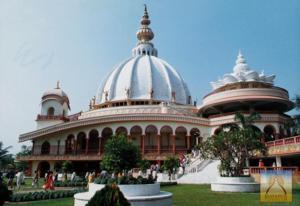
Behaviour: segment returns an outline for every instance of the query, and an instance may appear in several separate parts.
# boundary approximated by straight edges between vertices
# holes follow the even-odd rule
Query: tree
[[[0,142],[0,167],[1,169],[6,167],[7,165],[12,164],[13,164],[13,161],[12,154],[9,154],[9,149],[13,147],[11,146],[9,146],[5,148],[3,148],[3,144],[4,143]]]
[[[150,164],[151,165],[149,161],[145,159],[141,160],[138,164],[139,167],[143,173],[146,173],[146,170],[150,168]]]
[[[132,205],[130,203],[125,197],[116,184],[109,184],[99,191],[97,191],[93,197],[88,201],[87,206],[100,206],[98,205],[107,206],[128,206]]]
[[[180,166],[179,159],[175,156],[170,156],[164,161],[163,168],[163,169],[168,171],[169,179],[170,181],[171,179],[171,175],[174,174],[179,167]]]
[[[223,127],[222,131],[218,134],[208,138],[201,144],[197,146],[203,158],[208,159],[218,159],[222,162],[219,167],[220,174],[226,176],[243,176],[243,169],[246,165],[246,161],[260,152],[260,153],[264,154],[266,150],[265,146],[260,140],[261,132],[255,130],[252,124],[254,121],[260,119],[260,115],[256,113],[253,113],[248,116],[245,116],[236,112],[235,119],[241,126],[237,126],[233,124]]]
[[[26,156],[27,156],[31,155],[31,151],[32,151],[30,146],[23,145],[21,146],[21,150],[18,154],[17,152],[17,157]],[[29,168],[29,164],[28,161],[15,161],[16,168],[19,170],[27,170]]]
[[[135,145],[131,142],[123,135],[118,135],[116,136],[112,136],[107,142],[104,149],[104,153],[103,158],[101,164],[101,168],[114,173],[119,173],[124,171],[126,172],[131,169],[137,166],[138,163],[141,159],[141,154],[137,146]]]
[[[68,161],[64,161],[62,164],[62,168],[65,173],[70,172],[71,172],[72,168],[73,170],[73,166],[72,162]]]

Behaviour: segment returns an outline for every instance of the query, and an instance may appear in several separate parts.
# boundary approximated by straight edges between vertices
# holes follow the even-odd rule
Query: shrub
[[[142,176],[137,176],[139,177],[135,178],[132,176],[120,176],[122,177],[114,178],[109,178],[105,177],[101,178],[96,178],[94,182],[96,184],[117,184],[121,185],[128,184],[153,184],[155,182],[151,175],[147,178],[143,178]]]
[[[0,205],[4,204],[5,201],[9,200],[10,197],[12,193],[10,190],[9,191],[7,185],[3,182],[1,182],[0,185]]]
[[[120,190],[118,186],[115,184],[110,184],[112,185],[107,185],[102,189],[101,190],[96,192],[94,196],[90,199],[86,206],[100,206],[98,205],[105,206],[130,206],[130,205],[129,201],[125,198],[123,194]]]

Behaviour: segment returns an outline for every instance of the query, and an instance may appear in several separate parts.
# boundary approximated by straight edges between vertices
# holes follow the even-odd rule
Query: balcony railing
[[[300,168],[298,167],[288,167],[282,166],[284,167],[252,167],[248,168],[250,169],[250,174],[259,174],[263,171],[277,171],[281,170],[286,171],[292,171],[292,174],[295,175],[300,175]]]
[[[293,136],[295,137],[291,137],[277,140],[273,141],[270,141],[265,143],[267,147],[272,147],[276,146],[287,145],[291,144],[300,143],[300,136]]]

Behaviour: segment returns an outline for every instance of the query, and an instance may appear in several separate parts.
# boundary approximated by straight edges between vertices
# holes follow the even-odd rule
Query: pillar
[[[142,149],[142,155],[146,154],[145,153],[145,135],[142,135],[141,137],[142,145],[141,143]]]
[[[89,139],[90,138],[86,138],[86,143],[85,154],[89,153],[88,152],[89,140]]]
[[[190,150],[191,148],[190,142],[191,140],[191,136],[189,135],[186,136],[187,140],[187,149]]]
[[[175,135],[171,135],[173,145],[172,146],[172,150],[173,154],[176,154],[176,142]]]
[[[74,153],[76,156],[77,152],[77,138],[75,138],[74,141]]]
[[[99,155],[101,155],[101,138],[102,140],[101,136],[98,137],[99,139],[98,152]]]
[[[276,166],[278,167],[282,167],[281,157],[280,156],[276,156]]]
[[[161,136],[159,135],[157,135],[157,153],[160,154],[161,154]]]

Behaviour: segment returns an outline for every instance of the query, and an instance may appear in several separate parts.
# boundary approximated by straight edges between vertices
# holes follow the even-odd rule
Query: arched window
[[[97,153],[99,150],[99,134],[97,130],[94,129],[90,131],[89,134],[88,150],[88,153]]]
[[[130,131],[130,138],[135,145],[140,146],[141,146],[141,140],[142,132],[142,128],[139,126],[135,126],[131,128]]]
[[[186,128],[182,127],[177,127],[175,131],[175,140],[176,150],[185,150],[187,147],[187,132]]]
[[[43,142],[43,143],[41,147],[41,154],[49,154],[50,152],[50,143],[47,141]]]
[[[127,136],[128,132],[127,134],[127,129],[124,127],[119,127],[117,128],[115,133],[117,134],[115,135],[122,135]]]
[[[48,116],[53,116],[54,114],[55,109],[53,107],[49,107],[47,113]]]
[[[161,141],[161,151],[164,152],[164,151],[166,152],[171,151],[173,146],[172,141],[172,136],[173,132],[171,127],[169,126],[165,126],[161,128],[160,132],[161,138],[160,137]]]
[[[200,137],[201,139],[200,134],[201,134],[199,129],[197,128],[192,128],[190,132],[191,140],[191,148],[192,148],[202,141],[202,138],[199,142]]]
[[[275,139],[275,129],[274,127],[270,125],[266,125],[264,128],[264,133],[265,141],[274,141]]]
[[[84,132],[80,132],[77,136],[77,153],[84,153],[86,148],[86,134]]]
[[[101,135],[101,151],[105,150],[104,149],[104,147],[108,139],[112,136],[113,132],[111,128],[107,127],[103,129]]]
[[[70,134],[72,135],[68,135],[66,142],[65,146],[66,144],[66,146],[65,150],[66,154],[70,154],[74,153],[75,149],[75,139],[74,135]]]
[[[150,125],[146,127],[145,132],[145,138],[144,142],[145,152],[153,152],[157,150],[157,135],[158,131],[156,127],[154,125]]]

